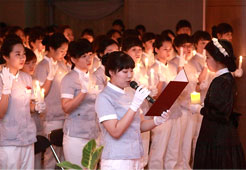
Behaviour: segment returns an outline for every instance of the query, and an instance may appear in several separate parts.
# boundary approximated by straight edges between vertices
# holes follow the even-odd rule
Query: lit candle
[[[242,56],[240,56],[239,61],[239,65],[238,69],[241,69],[242,67],[242,60],[243,60]]]
[[[137,63],[137,70],[136,70],[138,74],[140,71],[140,63]]]
[[[195,56],[197,52],[195,51],[197,50],[193,50],[192,52],[193,56]]]
[[[150,84],[152,88],[154,85],[154,70],[155,69],[151,68],[150,73]]]
[[[40,98],[40,102],[44,102],[45,90],[44,88],[41,89]]]
[[[203,56],[206,57],[206,51],[207,50],[203,49]]]
[[[200,104],[200,93],[196,92],[194,92],[190,94],[191,99],[191,103],[194,104]]]
[[[37,81],[35,82],[36,86],[34,94],[35,96],[35,100],[40,101],[41,96],[40,95],[41,91],[39,81]]]
[[[180,47],[180,57],[183,57],[184,55],[183,51],[183,47]]]
[[[148,67],[148,58],[146,56],[145,61],[145,65],[147,69]]]

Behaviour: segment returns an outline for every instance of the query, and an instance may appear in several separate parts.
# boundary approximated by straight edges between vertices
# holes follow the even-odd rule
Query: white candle
[[[200,104],[200,93],[196,92],[192,92],[190,95],[192,105],[193,104]]]
[[[38,101],[42,100],[41,99],[41,94],[40,96],[41,92],[39,81],[34,82],[36,83],[35,94],[35,99]]]
[[[180,57],[183,57],[184,55],[183,51],[183,47],[180,47]]]
[[[46,90],[42,88],[41,90],[40,97],[40,102],[44,102],[45,91]]]
[[[148,67],[148,58],[146,56],[145,61],[145,65],[147,69]]]
[[[206,51],[207,50],[203,49],[203,56],[206,57]]]
[[[152,88],[154,85],[154,70],[153,67],[150,71],[150,84]]]
[[[137,70],[136,70],[138,74],[140,71],[140,63],[137,63]]]
[[[240,56],[239,61],[239,67],[237,68],[241,69],[242,67],[242,60],[243,60],[242,56]]]
[[[197,52],[195,51],[197,50],[193,50],[192,52],[193,56],[195,56]]]

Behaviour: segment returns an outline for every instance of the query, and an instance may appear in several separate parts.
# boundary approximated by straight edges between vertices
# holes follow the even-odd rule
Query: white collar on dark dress
[[[219,70],[215,73],[217,78],[219,76],[221,75],[229,72],[228,68],[224,68]]]

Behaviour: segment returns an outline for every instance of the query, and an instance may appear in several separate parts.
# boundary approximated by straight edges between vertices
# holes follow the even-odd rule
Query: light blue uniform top
[[[24,146],[32,144],[36,141],[36,127],[33,119],[30,112],[30,104],[32,92],[31,87],[32,89],[32,80],[31,76],[23,72],[19,71],[15,77],[13,81],[12,89],[9,98],[8,108],[6,113],[3,119],[0,119],[0,146]],[[0,99],[2,95],[3,82],[0,76]]]
[[[64,120],[65,118],[65,114],[61,107],[60,90],[60,86],[62,78],[67,74],[70,69],[69,68],[65,63],[60,61],[61,62],[57,62],[58,66],[58,69],[55,76],[54,80],[53,80],[48,94],[45,98],[45,102],[47,107],[45,111],[45,115],[44,119],[47,121],[51,121]],[[40,81],[41,86],[46,81],[49,71],[49,63],[51,59],[45,56],[43,60],[37,65],[35,72],[35,78],[39,81]]]
[[[95,93],[89,91],[79,106],[73,111],[68,115],[67,113],[66,117],[63,130],[65,134],[66,134],[72,137],[77,137],[87,139],[95,139],[98,137],[99,133],[99,126],[98,121],[95,110],[95,106],[96,94],[93,94]],[[63,79],[61,83],[61,98],[73,99],[76,96],[81,92],[81,85],[79,79],[79,74],[86,74],[81,71],[75,67],[74,70],[70,71]]]
[[[140,126],[140,116],[138,112],[137,112],[132,123],[124,133],[119,139],[113,138],[104,127],[101,123],[100,126],[102,130],[103,139],[103,143],[104,147],[102,155],[102,159],[111,160],[121,160],[138,159],[143,156],[143,149],[141,137]],[[127,92],[123,90],[108,82],[107,86],[104,89],[98,96],[97,98],[95,107],[100,123],[107,120],[116,119],[120,120],[124,116],[128,110],[131,104],[133,97],[134,93],[130,93],[131,91]]]

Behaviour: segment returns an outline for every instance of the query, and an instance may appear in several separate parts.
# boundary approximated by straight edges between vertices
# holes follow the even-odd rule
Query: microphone
[[[130,82],[130,87],[131,87],[136,90],[139,86],[138,86],[137,82],[133,81]],[[153,104],[155,102],[155,98],[154,100],[151,96],[148,95],[146,98],[148,101],[149,102]]]

